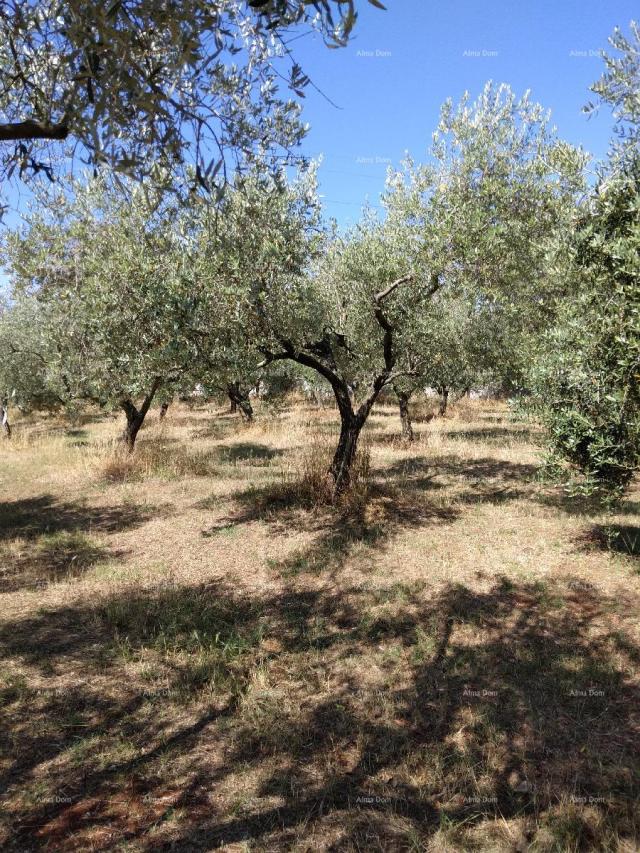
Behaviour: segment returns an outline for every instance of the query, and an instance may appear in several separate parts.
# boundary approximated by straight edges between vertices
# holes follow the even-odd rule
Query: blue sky
[[[638,4],[621,0],[452,0],[437,3],[430,0],[386,0],[387,11],[383,13],[361,0],[361,11],[351,43],[343,50],[327,50],[314,35],[294,41],[295,55],[316,85],[340,107],[336,109],[317,93],[308,88],[303,118],[312,125],[304,146],[305,153],[325,156],[319,175],[327,213],[344,226],[356,220],[365,199],[377,204],[388,164],[397,165],[407,150],[418,160],[426,158],[442,103],[448,96],[458,100],[466,90],[477,96],[487,80],[509,83],[518,95],[530,88],[534,99],[550,109],[560,136],[582,146],[599,158],[605,156],[612,131],[612,119],[606,111],[588,119],[581,111],[590,96],[588,89],[605,67],[598,53],[617,24],[626,30],[630,20],[639,18]]]
[[[606,111],[588,119],[581,110],[590,96],[589,85],[599,77],[604,66],[599,54],[616,24],[626,30],[631,19],[640,17],[636,0],[529,0],[385,0],[386,12],[358,0],[359,18],[348,47],[331,51],[314,35],[303,35],[291,43],[296,58],[326,97],[307,87],[303,117],[312,126],[302,148],[307,155],[324,157],[319,176],[326,213],[344,227],[356,221],[365,201],[377,205],[388,165],[398,165],[407,150],[417,160],[426,159],[442,102],[450,97],[457,101],[467,89],[475,97],[488,79],[509,83],[519,95],[530,88],[533,98],[548,108],[561,136],[584,147],[598,158],[604,158],[612,131],[611,116]],[[12,207],[24,207],[30,193],[15,183],[8,191]],[[16,224],[17,218],[12,212],[4,224]],[[0,270],[0,289],[4,278]]]

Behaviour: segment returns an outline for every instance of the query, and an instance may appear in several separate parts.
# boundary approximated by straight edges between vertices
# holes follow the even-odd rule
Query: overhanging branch
[[[44,139],[55,140],[65,140],[69,134],[69,128],[67,123],[63,122],[55,124],[44,123],[33,120],[26,120],[21,122],[0,124],[0,142],[24,140]]]

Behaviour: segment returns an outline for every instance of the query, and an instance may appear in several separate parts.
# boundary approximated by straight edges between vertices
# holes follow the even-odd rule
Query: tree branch
[[[374,302],[378,305],[398,287],[403,284],[413,280],[413,274],[408,274],[391,283],[387,288],[374,295]]]
[[[383,312],[382,307],[383,301],[398,287],[403,284],[413,280],[413,274],[408,274],[391,283],[387,288],[374,295],[374,301],[375,305],[374,312],[375,319],[384,331],[383,347],[385,366],[385,372],[390,373],[393,368],[395,362],[395,358],[393,352],[393,327]]]
[[[23,140],[40,139],[63,140],[67,138],[69,134],[69,128],[66,122],[55,124],[42,123],[34,120],[26,120],[21,122],[4,124],[0,124],[0,142]]]
[[[261,350],[265,355],[265,361],[258,366],[264,366],[272,361],[289,359],[304,366],[312,368],[327,380],[333,389],[339,408],[348,408],[351,413],[351,403],[347,383],[333,370],[322,362],[319,358],[306,352],[297,350],[290,341],[281,340],[280,343],[284,351],[279,353],[272,353],[265,349]]]

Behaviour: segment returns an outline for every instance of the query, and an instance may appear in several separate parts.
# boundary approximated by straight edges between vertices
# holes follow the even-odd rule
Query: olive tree
[[[186,0],[177,4],[150,0],[37,0],[0,0],[0,162],[3,177],[10,177],[16,167],[21,178],[42,170],[51,177],[62,158],[69,157],[140,177],[155,174],[159,165],[174,175],[173,189],[190,186],[217,193],[224,185],[227,168],[269,154],[279,162],[287,159],[306,131],[299,119],[299,101],[309,80],[292,53],[286,37],[291,28],[305,26],[318,31],[332,48],[346,44],[356,19],[355,0],[218,0]],[[384,8],[378,0],[368,0],[372,5]]]
[[[531,398],[528,404],[547,426],[552,461],[567,463],[583,476],[576,489],[609,500],[618,498],[629,484],[640,463],[640,249],[640,153],[638,149],[640,109],[640,42],[638,25],[632,21],[629,38],[617,29],[609,41],[618,55],[604,55],[606,70],[592,88],[602,102],[610,104],[615,121],[615,138],[607,161],[600,165],[598,184],[577,211],[572,228],[558,239],[559,251],[566,260],[564,272],[568,292],[553,323],[530,350],[532,357],[528,373]]]
[[[515,364],[509,353],[526,331],[543,328],[567,285],[556,268],[555,235],[569,227],[577,197],[584,191],[584,154],[558,139],[543,108],[526,95],[518,99],[508,86],[487,84],[479,98],[472,104],[467,94],[456,107],[449,101],[444,104],[434,140],[430,163],[418,164],[408,157],[399,171],[389,173],[384,201],[387,209],[387,228],[402,236],[402,243],[412,249],[419,267],[430,269],[440,282],[425,312],[414,312],[412,319],[415,356],[413,377],[397,383],[406,436],[410,436],[407,395],[428,383],[445,391],[450,387],[468,387],[474,376],[507,374]]]
[[[615,29],[608,41],[614,53],[602,52],[605,69],[601,77],[592,85],[591,90],[597,97],[596,105],[592,101],[586,105],[585,111],[590,114],[603,102],[611,107],[615,123],[616,140],[612,150],[612,159],[614,164],[628,155],[638,154],[640,143],[640,25],[635,21],[631,21],[628,36],[619,28]]]
[[[182,234],[176,213],[137,187],[126,197],[99,179],[86,185],[74,184],[70,191],[53,196],[47,209],[32,217],[27,227],[9,236],[8,253],[15,290],[34,294],[47,318],[43,330],[49,348],[56,353],[55,366],[65,387],[67,399],[89,400],[104,407],[120,407],[127,417],[123,440],[130,451],[134,448],[136,437],[158,390],[177,382],[191,361],[189,324],[197,310],[197,295],[191,291],[189,277],[183,273],[188,263],[187,234]]]
[[[579,490],[609,499],[621,495],[640,466],[640,157],[636,155],[603,179],[588,206],[579,213],[575,230],[566,242],[566,250],[572,261],[571,275],[575,283],[575,295],[564,302],[556,322],[540,342],[531,372],[534,409],[548,429],[552,458],[568,462],[583,475]]]
[[[54,368],[57,355],[46,335],[47,320],[46,311],[33,297],[26,296],[13,300],[6,300],[0,307],[0,418],[3,434],[11,438],[10,414],[9,409],[14,406],[23,412],[35,409],[52,410],[64,405],[64,377],[57,374]]]
[[[394,383],[393,389],[398,401],[403,437],[407,442],[412,442],[414,437],[409,404],[414,395],[428,387],[435,389],[440,397],[438,415],[445,416],[451,393],[464,393],[475,385],[488,381],[491,374],[490,366],[494,352],[493,324],[491,316],[467,299],[451,295],[444,286],[433,298],[426,311],[414,319],[415,325],[413,369]]]
[[[438,286],[437,278],[420,278],[408,267],[406,251],[384,227],[368,216],[354,231],[342,239],[321,230],[313,173],[291,184],[262,177],[243,184],[227,199],[225,233],[229,249],[224,254],[227,286],[241,295],[238,304],[244,306],[239,322],[255,340],[264,357],[263,365],[287,360],[318,373],[332,389],[341,419],[340,435],[330,469],[337,494],[347,487],[360,433],[381,390],[410,368],[406,340],[412,326],[405,321],[409,309],[418,308]]]

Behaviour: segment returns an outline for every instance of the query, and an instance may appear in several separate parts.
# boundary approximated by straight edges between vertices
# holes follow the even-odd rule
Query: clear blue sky
[[[617,24],[626,30],[630,20],[640,17],[639,3],[626,0],[391,0],[385,0],[385,13],[360,0],[361,10],[352,42],[343,50],[326,50],[315,36],[303,37],[294,42],[296,56],[315,84],[341,108],[337,109],[314,91],[307,89],[304,118],[312,125],[303,150],[311,155],[325,155],[319,175],[327,213],[344,226],[356,220],[365,198],[375,204],[383,187],[387,162],[397,165],[407,150],[418,160],[426,157],[442,103],[448,96],[459,99],[466,89],[475,97],[488,79],[509,83],[518,95],[530,88],[533,98],[552,110],[552,119],[562,137],[584,147],[598,158],[605,156],[613,125],[607,111],[589,119],[580,111],[589,98],[589,85],[599,77],[604,66],[598,53]]]

